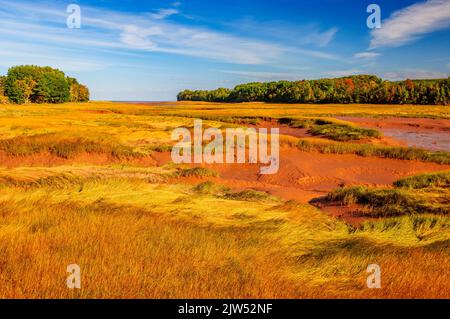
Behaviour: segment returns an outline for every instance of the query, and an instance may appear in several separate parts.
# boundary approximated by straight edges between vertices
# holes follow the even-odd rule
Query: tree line
[[[90,95],[89,90],[85,85],[81,84],[74,78],[68,77],[60,70],[49,67],[43,67],[32,65],[24,65],[22,66],[15,66],[10,68],[6,76],[0,76],[0,103],[13,103],[17,104],[30,103],[53,103],[76,102],[85,102],[89,101]]]
[[[341,103],[396,104],[420,104],[447,105],[450,100],[450,77],[446,79],[421,80],[387,81],[372,75],[356,75],[345,77],[328,79],[293,81],[263,82],[255,82],[238,85],[233,89],[221,88],[214,90],[185,90],[179,93],[177,97],[179,101],[239,102],[254,102],[252,101],[279,103]]]

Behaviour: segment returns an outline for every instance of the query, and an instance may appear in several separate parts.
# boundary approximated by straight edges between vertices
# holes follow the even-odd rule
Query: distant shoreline
[[[151,103],[170,103],[177,102],[176,100],[158,101],[127,101],[111,100],[111,102],[116,103],[136,103],[140,104]],[[91,100],[94,101],[103,101],[101,100]]]

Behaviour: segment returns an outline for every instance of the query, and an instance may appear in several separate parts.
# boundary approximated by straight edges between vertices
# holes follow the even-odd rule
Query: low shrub
[[[447,194],[438,194],[431,197],[429,193],[421,194],[403,189],[384,189],[370,188],[362,186],[348,187],[337,189],[327,195],[327,200],[333,202],[339,202],[345,205],[357,204],[371,209],[369,215],[374,216],[394,216],[431,213],[432,214],[450,214],[450,208],[445,198]]]
[[[239,192],[228,193],[223,196],[227,199],[245,201],[264,201],[273,200],[273,197],[269,194],[265,192],[253,190],[249,189],[251,190],[246,190]]]
[[[450,188],[450,171],[446,171],[444,172],[440,172],[427,174],[423,174],[402,179],[395,182],[394,183],[395,186],[398,187],[414,189],[420,189],[422,188],[433,187]]]
[[[195,168],[190,168],[180,169],[179,168],[175,175],[182,177],[217,177],[219,174],[215,171],[211,169],[203,167],[193,167]]]

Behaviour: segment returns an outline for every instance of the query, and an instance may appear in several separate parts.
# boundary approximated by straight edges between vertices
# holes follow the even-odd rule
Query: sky
[[[174,101],[178,92],[184,89],[211,89],[219,87],[231,88],[240,83],[259,81],[295,80],[337,77],[355,74],[374,74],[389,80],[399,80],[409,78],[441,78],[450,76],[450,0],[221,0],[154,0],[80,1],[0,0],[0,74],[6,74],[9,66],[31,64],[58,68],[88,86],[93,100],[135,101]],[[381,10],[381,28],[368,28],[367,20],[371,13],[366,11],[369,4],[378,4]],[[69,28],[66,23],[73,11],[66,12],[71,3],[80,7],[80,28]]]

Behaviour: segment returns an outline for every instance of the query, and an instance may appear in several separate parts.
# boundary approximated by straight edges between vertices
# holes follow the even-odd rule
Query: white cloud
[[[230,23],[226,23],[226,25],[240,32],[244,32],[249,34],[258,36],[263,35],[266,37],[276,39],[283,40],[300,45],[312,45],[320,47],[324,47],[330,43],[335,37],[338,31],[338,27],[332,27],[327,30],[323,30],[317,25],[313,24],[300,26],[294,25],[281,21],[268,21],[264,22],[256,21],[250,18],[246,18]]]
[[[334,60],[338,61],[342,59],[338,56],[334,54],[324,52],[315,50],[304,49],[296,48],[291,48],[291,51],[298,54],[312,57],[329,60]]]
[[[336,77],[343,77],[347,76],[360,74],[364,73],[364,71],[357,69],[350,69],[346,70],[340,70],[325,72],[323,73],[327,76]]]
[[[416,70],[413,69],[409,70],[404,70],[396,72],[387,72],[380,75],[383,79],[391,80],[393,81],[397,80],[414,79],[429,79],[446,78],[450,75],[447,73],[424,70]]]
[[[291,73],[285,72],[275,72],[253,71],[230,70],[229,70],[219,70],[219,72],[236,75],[242,77],[254,80],[266,81],[287,80],[299,80],[303,78],[300,74]]]
[[[360,59],[372,59],[377,57],[381,54],[375,52],[371,52],[365,51],[367,52],[360,52],[355,54],[354,57]]]
[[[205,58],[240,64],[260,64],[272,62],[281,58],[290,49],[278,44],[230,34],[205,28],[191,26],[159,19],[149,19],[145,16],[128,14],[82,6],[82,28],[78,30],[71,30],[66,28],[65,23],[66,15],[65,11],[38,5],[24,4],[20,2],[12,3],[0,0],[0,10],[12,14],[17,19],[3,20],[0,26],[0,35],[20,37],[21,41],[28,39],[51,42],[59,44],[87,46],[91,49],[95,47],[107,47],[124,50],[129,49],[151,52],[161,52]],[[44,14],[46,21],[51,23],[42,23],[41,19],[35,18]],[[22,17],[18,23],[17,17]]]
[[[322,46],[322,47],[328,45],[334,38],[338,30],[337,28],[333,27],[327,31],[319,33],[314,33],[310,35],[310,41],[313,43],[317,43],[317,45]]]
[[[142,29],[134,25],[125,26],[123,31],[121,34],[121,42],[133,48],[140,49],[149,50],[153,50],[156,48],[156,44],[149,39],[150,36],[158,35],[162,35],[162,30],[157,27]]]
[[[109,50],[119,53],[132,52],[136,53],[159,52],[203,58],[237,64],[252,64],[291,63],[302,56],[311,57],[315,59],[336,60],[341,59],[333,54],[317,50],[307,49],[300,47],[300,43],[309,43],[318,46],[322,46],[332,41],[338,29],[334,28],[323,31],[314,26],[305,27],[306,32],[300,37],[296,43],[287,44],[279,38],[264,35],[264,40],[255,34],[240,32],[228,32],[214,30],[210,28],[193,26],[191,22],[186,24],[163,19],[172,14],[182,14],[176,9],[163,9],[154,14],[149,20],[149,14],[138,14],[124,13],[82,5],[82,28],[77,30],[66,29],[66,23],[67,14],[64,7],[51,5],[47,2],[32,3],[21,1],[12,2],[0,0],[0,16],[4,17],[0,26],[0,36],[4,39],[21,39],[16,41],[29,43],[30,51],[36,40],[44,44],[91,50]],[[273,32],[282,33],[288,29],[277,30],[273,24]],[[0,47],[0,51],[8,49]]]
[[[429,33],[450,27],[450,1],[446,0],[428,0],[428,1],[412,5],[403,9],[393,13],[386,21],[383,21],[380,29],[374,29],[372,32],[372,37],[370,45],[371,48],[390,47],[397,47],[411,42]]]
[[[154,19],[159,20],[164,19],[172,15],[175,15],[179,13],[180,12],[176,9],[168,8],[170,9],[159,9],[157,13],[153,13],[149,14],[150,17]]]

